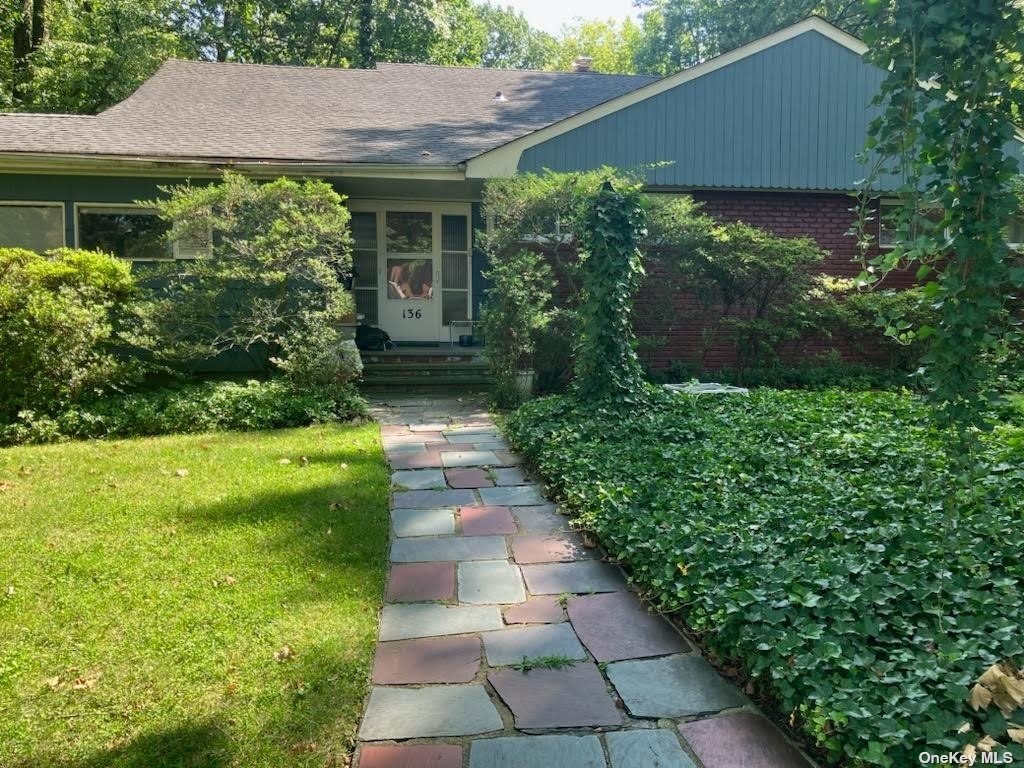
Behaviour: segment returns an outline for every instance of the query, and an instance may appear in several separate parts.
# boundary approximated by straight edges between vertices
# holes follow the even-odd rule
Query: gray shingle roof
[[[380,64],[373,71],[231,64],[170,60],[126,100],[96,116],[0,115],[0,152],[119,155],[146,158],[353,163],[455,164],[653,81],[656,77]],[[499,90],[507,101],[494,101]]]

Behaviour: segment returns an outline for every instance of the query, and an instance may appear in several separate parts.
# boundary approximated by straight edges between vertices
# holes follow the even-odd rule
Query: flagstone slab
[[[449,431],[445,432],[445,436],[449,443],[456,445],[473,444],[473,443],[497,440],[501,439],[501,433],[495,429],[486,430],[482,428],[480,431],[468,432],[453,432]]]
[[[475,468],[466,468],[464,469],[448,469],[443,472],[448,484],[453,488],[462,489],[472,489],[486,487],[493,487],[495,484],[486,471]]]
[[[564,623],[525,627],[519,627],[484,633],[483,638],[487,663],[491,666],[501,666],[517,664],[526,659],[534,659],[542,657],[561,657],[577,660],[586,659],[586,652],[569,625]]]
[[[568,530],[568,521],[566,517],[558,513],[555,504],[544,504],[533,506],[514,506],[511,510],[513,515],[519,523],[523,530],[533,533],[547,533]]]
[[[359,739],[372,741],[426,737],[471,735],[501,730],[503,726],[500,715],[482,685],[445,685],[414,688],[374,687],[371,691],[365,715],[359,730]]]
[[[443,439],[441,431],[414,432],[410,430],[409,434],[382,435],[382,440],[384,447],[387,448],[398,445],[412,443],[421,443]]]
[[[393,564],[390,570],[387,598],[388,602],[410,602],[448,600],[454,599],[455,585],[455,564],[448,562],[426,562],[419,563]]]
[[[442,466],[442,460],[438,451],[429,451],[424,448],[416,452],[403,453],[396,455],[392,452],[387,452],[387,457],[390,465],[393,470],[401,470],[431,468],[438,468]]]
[[[526,485],[524,486],[510,486],[480,489],[481,500],[486,505],[522,506],[540,505],[546,502],[538,485]]]
[[[529,599],[525,602],[505,609],[503,615],[506,624],[542,624],[557,623],[566,621],[565,611],[556,597],[538,597]]]
[[[653,659],[614,662],[606,667],[609,678],[631,714],[638,717],[671,718],[718,712],[725,709],[742,706],[748,702],[737,689],[720,677],[711,665],[698,655],[686,654]]]
[[[424,603],[420,604],[384,605],[382,612],[379,637],[380,641],[388,641],[447,635],[464,634],[500,629],[503,625],[499,608],[495,606],[449,606]]]
[[[429,537],[399,538],[393,540],[391,547],[391,562],[413,562],[489,560],[498,560],[507,558],[507,552],[504,536],[471,536],[436,538]]]
[[[602,592],[615,592],[625,588],[624,580],[616,569],[605,563],[594,560],[566,563],[553,563],[520,566],[530,594],[537,595],[584,594]]]
[[[391,479],[392,485],[399,486],[411,490],[422,490],[440,488],[446,488],[446,480],[444,472],[439,469],[421,469],[419,470],[402,470],[393,472]]]
[[[403,509],[391,509],[392,522],[397,537],[412,537],[446,535],[455,534],[454,511],[450,508],[416,509]]]
[[[685,723],[679,726],[680,733],[701,762],[710,768],[729,766],[741,766],[752,768],[810,768],[811,764],[783,736],[773,725],[760,715],[745,712]]]
[[[461,745],[439,744],[399,745],[385,745],[367,744],[361,750],[358,764],[359,768],[462,768],[462,749]]]
[[[476,536],[497,534],[501,535],[514,534],[518,530],[508,507],[500,506],[465,506],[459,508],[459,516],[463,534],[467,536]]]
[[[514,537],[511,542],[512,553],[516,562],[522,564],[531,564],[557,562],[569,562],[588,559],[594,559],[597,555],[596,550],[585,548],[581,536],[572,532],[557,534],[533,534]]]
[[[486,419],[484,420],[479,420],[473,423],[468,422],[450,426],[444,431],[445,436],[449,438],[453,435],[459,435],[489,433],[500,433],[492,421]]]
[[[412,430],[407,425],[381,425],[380,430],[382,436],[388,436],[409,434]]]
[[[375,685],[393,685],[443,683],[468,683],[474,679],[480,667],[481,657],[480,640],[474,635],[434,637],[379,643],[375,655],[372,679]]]
[[[445,467],[466,467],[493,466],[498,463],[495,453],[491,451],[441,451],[442,462]]]
[[[569,617],[578,635],[597,661],[606,662],[689,652],[690,647],[683,637],[662,617],[651,614],[637,596],[628,592],[609,593],[570,598],[567,606]]]
[[[511,446],[503,440],[486,440],[481,442],[472,444],[472,449],[477,450],[504,451],[511,451]]]
[[[522,456],[510,451],[494,451],[497,458],[497,466],[511,466],[523,464],[525,461]]]
[[[394,508],[422,508],[455,507],[476,504],[476,498],[472,490],[450,490],[426,490],[394,492],[392,496]]]
[[[460,603],[477,604],[503,604],[523,602],[526,597],[519,569],[505,560],[463,562],[458,564],[458,595]]]
[[[417,424],[412,424],[408,427],[410,431],[416,433],[421,433],[426,432],[439,434],[442,433],[450,427],[446,422],[434,422],[424,422]]]
[[[534,482],[523,468],[519,467],[506,467],[493,470],[496,486],[511,486],[528,485]]]
[[[385,449],[385,454],[389,457],[420,453],[426,451],[426,443],[420,442],[411,442],[392,446]]]
[[[621,723],[621,716],[607,691],[603,677],[594,663],[581,662],[569,667],[558,669],[535,669],[525,673],[509,668],[493,671],[487,675],[489,681],[514,714],[516,728],[531,729],[617,725]]]
[[[469,768],[605,768],[606,764],[599,740],[597,736],[542,735],[538,736],[505,737],[490,739],[478,739],[471,742]]]
[[[605,736],[612,768],[697,768],[691,757],[684,752],[676,735],[670,731],[661,729],[612,731]],[[708,768],[720,768],[713,764]]]

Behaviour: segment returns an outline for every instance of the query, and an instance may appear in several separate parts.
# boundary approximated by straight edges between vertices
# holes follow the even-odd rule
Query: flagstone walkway
[[[526,471],[478,399],[404,394],[371,400],[393,472],[391,570],[373,673],[373,685],[359,733],[357,768],[769,768],[808,768],[808,761],[666,621],[649,611],[629,589],[620,569],[601,560],[601,552],[587,547]]]

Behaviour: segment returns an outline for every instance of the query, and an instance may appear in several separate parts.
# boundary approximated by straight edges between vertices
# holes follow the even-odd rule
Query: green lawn
[[[388,478],[375,426],[325,426],[268,432],[178,436],[111,442],[88,442],[0,450],[0,766],[100,768],[340,765],[351,746],[367,687],[385,571]]]

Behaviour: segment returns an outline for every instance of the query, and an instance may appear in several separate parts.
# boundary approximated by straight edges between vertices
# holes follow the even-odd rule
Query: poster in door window
[[[388,286],[388,298],[394,300],[430,300],[433,296],[433,268],[431,259],[401,258],[387,258]]]

